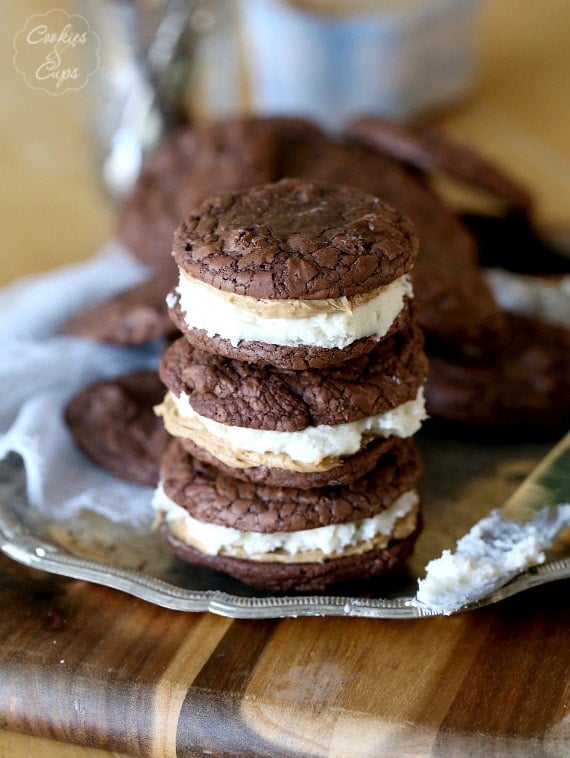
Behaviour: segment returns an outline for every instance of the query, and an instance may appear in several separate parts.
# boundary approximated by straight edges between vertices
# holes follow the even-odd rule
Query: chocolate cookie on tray
[[[154,278],[150,279],[121,292],[105,301],[88,305],[72,315],[62,327],[62,333],[123,346],[141,345],[152,340],[170,338],[177,334],[178,330],[169,317],[165,300],[167,294],[175,282],[175,271],[173,266],[173,271],[167,270],[157,272]]]
[[[237,359],[279,366],[286,369],[326,368],[368,352],[393,329],[409,307],[412,291],[408,274],[415,262],[418,246],[410,224],[400,213],[371,195],[352,189],[286,178],[275,183],[208,199],[182,223],[175,234],[174,255],[180,271],[179,283],[168,302],[174,321],[191,343],[210,352]]]
[[[381,341],[370,353],[325,370],[287,371],[270,366],[251,364],[213,355],[192,346],[183,338],[173,343],[163,356],[159,373],[168,390],[165,400],[156,410],[163,417],[168,432],[179,439],[184,448],[203,461],[214,464],[226,473],[243,480],[307,488],[335,483],[347,484],[370,470],[390,446],[380,442],[389,437],[408,438],[417,431],[425,417],[423,386],[427,370],[421,331],[411,326]]]
[[[168,434],[153,412],[153,406],[160,402],[164,394],[164,388],[155,371],[139,371],[112,379],[99,381],[86,386],[68,401],[64,414],[65,420],[78,447],[95,463],[120,478],[147,486],[155,486],[159,478],[159,465],[169,440]]]
[[[477,361],[466,361],[457,356],[431,356],[426,393],[428,412],[437,419],[460,424],[462,429],[489,430],[493,433],[500,428],[527,438],[535,436],[537,431],[550,429],[551,434],[563,433],[570,423],[570,329],[537,319],[515,314],[507,314],[508,336],[503,352],[497,358]]]
[[[222,474],[214,467],[201,463],[187,454],[177,441],[173,442],[163,460],[161,483],[155,495],[155,504],[166,540],[184,560],[223,571],[249,584],[273,590],[320,591],[331,585],[356,577],[363,579],[381,575],[401,565],[410,553],[419,529],[419,499],[416,488],[422,469],[411,440],[398,440],[388,453],[380,458],[375,468],[348,487],[327,487],[305,490],[288,487],[273,487],[237,481]]]

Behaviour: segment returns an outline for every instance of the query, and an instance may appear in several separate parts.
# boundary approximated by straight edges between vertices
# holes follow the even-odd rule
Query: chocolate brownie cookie
[[[386,547],[369,549],[365,552],[319,562],[294,563],[270,562],[260,562],[204,553],[186,544],[173,533],[167,521],[162,523],[161,530],[166,540],[174,551],[182,560],[195,565],[201,565],[228,574],[248,585],[274,592],[322,592],[339,584],[357,578],[359,582],[382,577],[402,567],[412,552],[419,532],[419,518],[418,525],[408,536],[391,538]]]
[[[62,327],[62,333],[89,339],[127,346],[140,345],[152,340],[172,337],[179,332],[169,317],[165,301],[166,295],[175,282],[175,267],[171,269],[159,272],[156,277],[122,292],[103,302],[90,305],[76,312]]]
[[[319,347],[326,366],[354,356],[350,345],[364,338],[383,339],[413,294],[407,273],[414,263],[418,245],[409,223],[399,213],[372,196],[356,190],[300,180],[286,180],[208,199],[180,226],[175,235],[174,255],[181,273],[175,296],[168,301],[177,324],[182,313],[186,338],[207,348],[202,333],[218,339],[216,351],[223,352],[223,339],[230,342],[239,359],[251,359],[251,341],[290,348],[287,354],[299,352],[305,361],[308,348]],[[277,350],[271,362],[291,369],[291,359],[282,365],[282,351]]]
[[[415,262],[418,245],[410,224],[400,213],[373,196],[348,188],[288,179],[279,182],[211,198],[190,214],[177,230],[174,239],[175,261],[183,272],[218,289],[242,296],[273,300],[295,299],[320,301],[367,294],[378,288],[389,284],[409,271]]]
[[[217,468],[192,458],[175,439],[168,447],[161,462],[162,488],[167,497],[199,521],[244,531],[265,533],[301,531],[319,527],[352,522],[371,517],[390,507],[401,495],[414,489],[421,477],[421,465],[412,440],[395,440],[379,459],[376,467],[347,487],[332,486],[303,490],[292,487],[274,487],[244,482],[222,475]]]
[[[505,428],[530,437],[539,429],[565,430],[570,422],[570,329],[511,313],[507,318],[509,330],[504,350],[496,360],[471,362],[456,358],[430,357],[429,377],[426,387],[426,398],[430,415],[437,419],[461,423],[463,428],[469,426],[492,429]]]
[[[184,392],[194,411],[221,424],[282,432],[300,431],[309,426],[342,424],[382,413],[416,397],[427,373],[427,361],[423,352],[423,339],[419,328],[412,326],[382,341],[368,354],[323,371],[309,370],[302,372],[285,371],[271,366],[260,366],[216,356],[194,347],[181,337],[164,352],[160,368],[160,378],[171,393],[177,396]]]
[[[289,487],[256,486],[225,477],[214,468],[200,463],[184,453],[178,442],[172,443],[163,458],[161,478],[154,502],[165,538],[183,560],[223,571],[247,583],[276,590],[318,590],[347,579],[378,576],[401,565],[411,551],[419,529],[419,499],[415,489],[420,472],[418,459],[411,441],[395,441],[379,460],[375,469],[348,487],[327,487],[302,491]]]
[[[155,372],[140,371],[110,380],[99,381],[85,387],[70,400],[65,409],[65,420],[79,448],[94,462],[120,478],[147,486],[155,486],[158,482],[160,460],[167,446],[169,438],[160,421],[154,414],[151,408],[163,398],[164,388]]]
[[[532,199],[529,191],[492,162],[484,157],[473,147],[457,142],[436,127],[431,126],[413,129],[397,122],[374,116],[362,116],[354,119],[347,124],[346,133],[351,137],[367,145],[384,151],[396,158],[417,168],[445,175],[487,192],[505,202],[508,206],[528,211],[532,205]]]
[[[161,266],[169,263],[173,232],[186,215],[208,196],[230,190],[244,188],[274,180],[274,138],[272,125],[259,118],[232,118],[180,130],[168,137],[149,159],[132,191],[121,205],[118,222],[118,236],[132,252],[144,262]]]

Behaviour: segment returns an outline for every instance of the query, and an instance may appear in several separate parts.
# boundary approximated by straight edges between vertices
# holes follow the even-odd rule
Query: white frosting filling
[[[314,528],[301,531],[264,533],[243,531],[232,528],[199,521],[191,517],[188,512],[168,497],[160,484],[153,498],[154,509],[168,521],[176,523],[176,535],[184,542],[198,547],[201,551],[210,555],[216,555],[223,551],[230,553],[238,549],[246,553],[249,558],[279,550],[292,555],[318,550],[327,555],[333,555],[341,552],[349,546],[355,546],[381,535],[390,536],[396,521],[410,512],[420,502],[417,493],[413,490],[403,494],[387,509],[372,517],[355,522]]]
[[[308,345],[327,348],[344,348],[356,340],[374,335],[380,338],[386,334],[402,309],[405,296],[412,297],[413,293],[410,279],[406,274],[379,290],[375,297],[352,308],[313,313],[302,318],[284,318],[266,317],[241,306],[240,301],[245,305],[250,298],[232,295],[232,303],[215,288],[196,279],[189,279],[181,273],[177,291],[187,327],[205,330],[209,337],[219,337],[229,340],[235,347],[241,340],[255,341],[284,346]],[[284,304],[296,301],[278,301]]]
[[[223,424],[196,413],[190,404],[188,395],[182,392],[180,396],[169,394],[177,409],[180,423],[184,425],[184,420],[196,420],[211,434],[223,440],[233,449],[263,453],[283,454],[294,460],[307,465],[316,464],[329,456],[335,458],[351,455],[360,450],[371,438],[395,436],[403,438],[412,436],[420,427],[422,422],[426,417],[423,387],[421,387],[416,398],[381,414],[342,424],[310,426],[300,431],[287,432],[253,429]]]
[[[544,562],[545,558],[544,552],[562,530],[570,526],[570,503],[544,508],[528,522],[521,522],[504,519],[500,510],[495,510],[472,527],[470,531],[457,542],[455,552],[444,550],[442,556],[427,563],[425,579],[419,579],[417,595],[412,604],[446,614],[450,614],[468,603],[476,601],[504,584],[515,575],[534,565]]]

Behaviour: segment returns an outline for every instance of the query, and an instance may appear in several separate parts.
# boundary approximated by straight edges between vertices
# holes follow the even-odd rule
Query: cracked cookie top
[[[323,370],[287,371],[271,366],[262,366],[213,355],[190,345],[186,339],[180,338],[167,349],[161,361],[160,375],[163,382],[174,395],[186,393],[193,409],[199,414],[224,424],[249,428],[282,431],[300,431],[310,426],[342,424],[385,412],[415,397],[425,378],[427,361],[422,349],[423,342],[420,330],[412,326],[387,338],[367,354],[345,362],[339,366]]]
[[[167,496],[183,508],[196,520],[247,531],[262,532],[288,532],[350,522],[370,517],[390,507],[398,497],[416,487],[422,471],[418,454],[412,441],[394,438],[385,444],[374,468],[347,487],[329,486],[303,490],[290,486],[278,487],[241,481],[223,475],[217,469],[188,455],[178,441],[172,441],[162,459],[161,468],[162,485]]]
[[[417,256],[418,243],[408,219],[374,196],[346,187],[330,186],[309,181],[284,179],[276,183],[261,185],[252,189],[209,198],[181,224],[174,237],[174,258],[182,271],[221,290],[261,299],[289,299],[322,300],[363,294],[390,283],[410,270]]]

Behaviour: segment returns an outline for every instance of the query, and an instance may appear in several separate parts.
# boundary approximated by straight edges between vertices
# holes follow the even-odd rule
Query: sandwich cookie
[[[351,139],[357,138],[361,144],[341,142],[328,136],[313,123],[293,118],[242,117],[215,121],[186,128],[168,137],[149,159],[130,194],[121,205],[119,215],[119,237],[142,261],[169,266],[173,232],[190,211],[210,196],[288,177],[313,180],[336,185],[349,185],[383,199],[410,219],[421,242],[421,252],[412,273],[420,324],[432,344],[457,350],[463,345],[471,355],[475,349],[484,356],[495,344],[505,328],[499,309],[481,274],[475,242],[449,206],[428,187],[422,176],[408,170],[407,166],[381,149],[365,147],[353,128]],[[260,343],[256,347],[258,355],[263,352]],[[311,365],[316,367],[316,357],[312,356]],[[226,346],[229,352],[233,347],[229,341]]]
[[[244,480],[277,485],[288,484],[304,489],[331,483],[347,484],[373,467],[385,447],[380,442],[390,437],[408,438],[416,432],[425,418],[423,384],[427,370],[421,331],[411,326],[378,343],[372,352],[326,370],[287,371],[273,366],[260,366],[213,355],[191,345],[182,337],[164,352],[159,375],[169,391],[156,412],[163,417],[167,431],[180,440],[183,447],[202,461],[216,465],[226,473]]]
[[[254,586],[280,590],[314,591],[355,577],[366,578],[380,575],[400,565],[411,552],[419,526],[419,500],[415,489],[422,470],[411,440],[397,440],[390,453],[379,459],[376,468],[348,487],[324,487],[310,490],[255,485],[224,476],[216,469],[190,457],[176,440],[172,442],[163,458],[160,484],[155,494],[154,502],[165,538],[184,560],[218,569]]]
[[[383,337],[390,333],[407,310],[413,294],[409,274],[417,256],[418,244],[408,220],[377,198],[350,188],[324,185],[309,181],[284,179],[279,182],[208,199],[182,223],[175,235],[173,254],[180,271],[179,284],[167,300],[174,322],[192,344],[219,355],[295,370],[325,368],[369,352]]]

